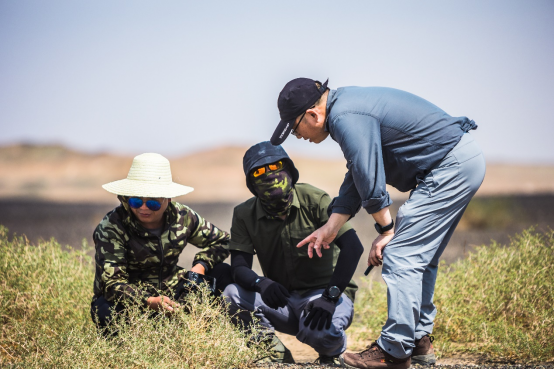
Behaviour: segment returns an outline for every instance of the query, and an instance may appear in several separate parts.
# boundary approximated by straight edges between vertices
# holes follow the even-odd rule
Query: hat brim
[[[194,188],[178,184],[172,182],[167,184],[152,183],[144,181],[131,180],[127,179],[123,179],[102,185],[103,188],[109,192],[117,195],[143,197],[148,198],[171,198],[180,196],[192,192]]]
[[[286,140],[293,128],[296,120],[296,117],[288,120],[281,120],[279,123],[270,140],[271,144],[275,146],[282,144]]]

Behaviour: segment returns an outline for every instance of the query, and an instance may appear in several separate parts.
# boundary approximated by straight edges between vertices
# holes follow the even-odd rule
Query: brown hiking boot
[[[395,369],[406,369],[410,367],[411,363],[411,358],[401,359],[396,358],[388,354],[379,347],[377,343],[373,342],[367,349],[359,353],[344,353],[341,357],[341,363],[344,367],[351,368],[374,369],[382,369],[386,368]]]
[[[427,367],[436,364],[436,359],[432,343],[434,340],[434,336],[426,335],[420,339],[415,341],[415,347],[411,355],[412,363],[421,365]]]

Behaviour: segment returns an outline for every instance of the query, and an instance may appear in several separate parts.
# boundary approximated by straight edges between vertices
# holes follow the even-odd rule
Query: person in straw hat
[[[230,237],[228,233],[219,229],[184,204],[172,202],[172,198],[186,194],[194,190],[190,187],[173,183],[169,161],[159,154],[145,153],[135,157],[126,179],[116,181],[103,185],[104,190],[116,194],[121,204],[107,214],[96,228],[93,235],[96,251],[96,268],[91,313],[93,321],[103,329],[110,322],[113,311],[120,312],[129,298],[142,303],[145,308],[170,314],[179,306],[174,297],[179,288],[193,277],[209,276],[205,279],[212,282],[215,277],[215,294],[219,295],[232,280],[229,264],[222,263],[229,254],[227,247]],[[202,249],[195,256],[190,272],[176,265],[180,254],[188,243]]]

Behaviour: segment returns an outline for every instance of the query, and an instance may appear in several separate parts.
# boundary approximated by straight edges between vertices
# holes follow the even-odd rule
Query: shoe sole
[[[350,365],[345,362],[343,357],[341,355],[339,358],[340,362],[340,366],[341,368],[354,369],[359,369],[361,368],[355,367]],[[434,364],[434,362],[429,364],[425,366],[428,366]],[[413,364],[413,361],[412,362]]]
[[[343,356],[341,356],[343,355],[339,356],[340,366],[342,368],[352,369],[356,369],[358,368],[349,365],[345,363]]]
[[[412,364],[418,364],[424,366],[426,366],[435,365],[436,361],[436,357],[433,353],[428,355],[424,355],[412,356],[411,360]]]

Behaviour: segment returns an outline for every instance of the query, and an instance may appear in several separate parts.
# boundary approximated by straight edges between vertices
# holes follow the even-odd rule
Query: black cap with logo
[[[322,84],[318,81],[307,78],[299,78],[289,81],[280,93],[278,99],[278,107],[281,119],[277,127],[270,140],[273,145],[279,145],[285,141],[294,126],[296,118],[316,103],[327,89],[328,80]],[[316,83],[322,85],[318,88]]]

